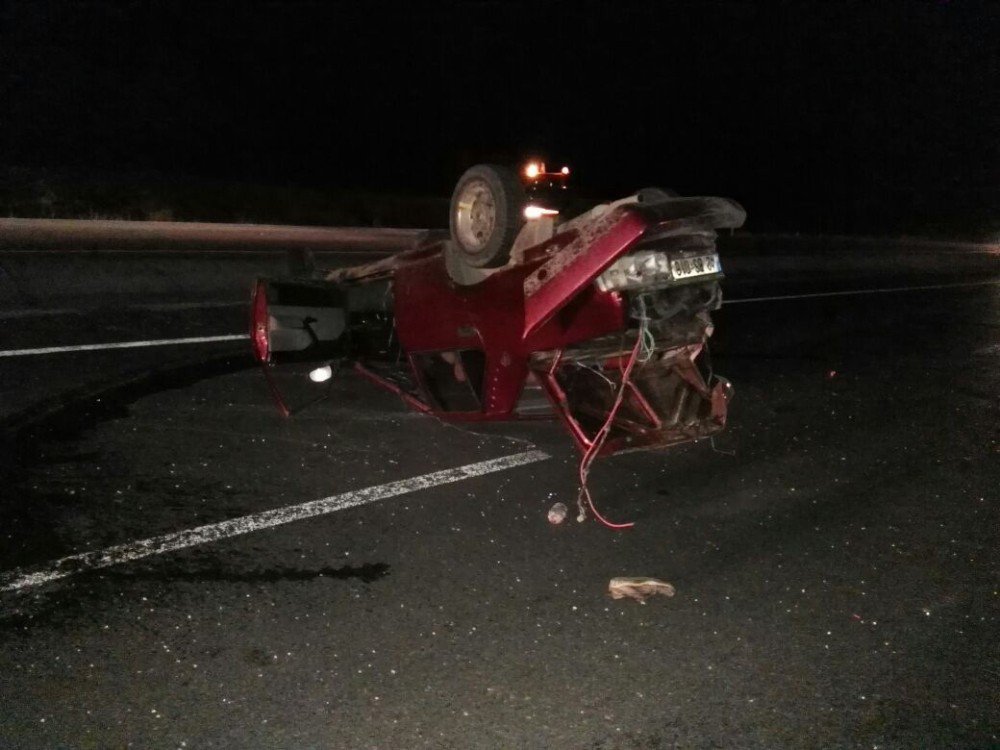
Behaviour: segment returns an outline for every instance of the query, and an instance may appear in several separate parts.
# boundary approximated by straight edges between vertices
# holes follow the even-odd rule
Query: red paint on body
[[[474,349],[484,352],[486,360],[483,388],[483,411],[475,413],[478,419],[500,419],[512,417],[529,371],[529,358],[534,352],[555,350],[621,330],[626,326],[626,316],[621,297],[614,293],[604,293],[591,286],[577,292],[558,313],[526,337],[522,337],[525,304],[523,290],[524,280],[538,264],[512,267],[492,275],[476,286],[460,286],[451,281],[445,269],[442,254],[405,265],[396,270],[393,279],[396,331],[404,350],[412,357],[424,353]],[[443,418],[453,418],[453,413],[440,413]]]

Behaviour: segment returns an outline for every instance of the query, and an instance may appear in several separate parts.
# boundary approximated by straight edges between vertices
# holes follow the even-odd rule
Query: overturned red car
[[[631,449],[659,448],[711,435],[724,427],[732,386],[712,371],[704,349],[713,329],[710,313],[720,306],[722,270],[716,247],[716,230],[741,227],[746,214],[738,204],[725,198],[679,196],[651,188],[568,219],[535,188],[546,174],[535,167],[528,175],[490,164],[469,168],[458,182],[451,203],[450,232],[429,233],[412,248],[370,264],[324,271],[313,268],[290,278],[258,280],[253,293],[251,332],[254,355],[264,368],[287,359],[351,363],[358,373],[401,396],[410,406],[446,420],[503,420],[554,416],[561,420],[586,458]],[[547,182],[564,188],[568,168]]]

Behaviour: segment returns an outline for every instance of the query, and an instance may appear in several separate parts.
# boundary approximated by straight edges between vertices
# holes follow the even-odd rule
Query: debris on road
[[[675,589],[673,585],[655,578],[643,577],[617,577],[610,580],[608,588],[610,594],[613,599],[631,598],[645,604],[645,599],[651,595],[660,594],[671,597],[675,596]]]
[[[563,523],[567,516],[568,512],[567,506],[561,502],[557,502],[549,509],[547,517],[550,524],[557,525]]]

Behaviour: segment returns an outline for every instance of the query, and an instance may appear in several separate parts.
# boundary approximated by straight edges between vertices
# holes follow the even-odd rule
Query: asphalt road
[[[1000,297],[999,269],[957,270],[953,252],[917,266],[898,248],[844,254],[836,270],[806,272],[765,256],[735,265],[713,342],[713,365],[736,386],[729,429],[720,438],[658,454],[636,453],[597,463],[590,481],[605,514],[637,523],[630,532],[612,533],[593,523],[549,526],[545,514],[553,502],[575,503],[575,456],[557,424],[541,423],[465,428],[421,416],[347,372],[322,387],[290,374],[281,378],[296,405],[326,396],[290,420],[278,417],[241,341],[0,357],[0,540],[0,747],[8,748],[352,748],[994,747],[1000,744],[997,535],[1000,476]],[[3,312],[1,350],[242,333],[246,320],[239,298],[227,292],[186,307],[149,307],[147,301],[125,298]],[[673,583],[678,594],[644,604],[607,598],[610,577],[652,575]],[[797,295],[943,284],[963,286],[804,298]],[[184,531],[236,519],[228,537]]]

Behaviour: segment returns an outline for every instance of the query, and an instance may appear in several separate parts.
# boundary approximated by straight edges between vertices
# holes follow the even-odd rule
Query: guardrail
[[[320,266],[355,264],[369,258],[401,251],[419,242],[430,230],[389,228],[280,226],[274,225],[0,218],[0,311],[189,303],[235,303],[244,301],[256,276],[287,274],[287,250],[307,250],[316,254]],[[1000,245],[918,239],[742,233],[718,238],[723,266],[730,280],[795,281],[832,281],[859,274],[910,273],[927,276],[939,269],[949,274],[1000,274]]]
[[[428,232],[424,229],[282,226],[277,225],[53,219],[0,218],[0,250],[116,251],[120,250],[231,249],[280,250],[295,248],[331,252],[392,253],[409,248]]]

